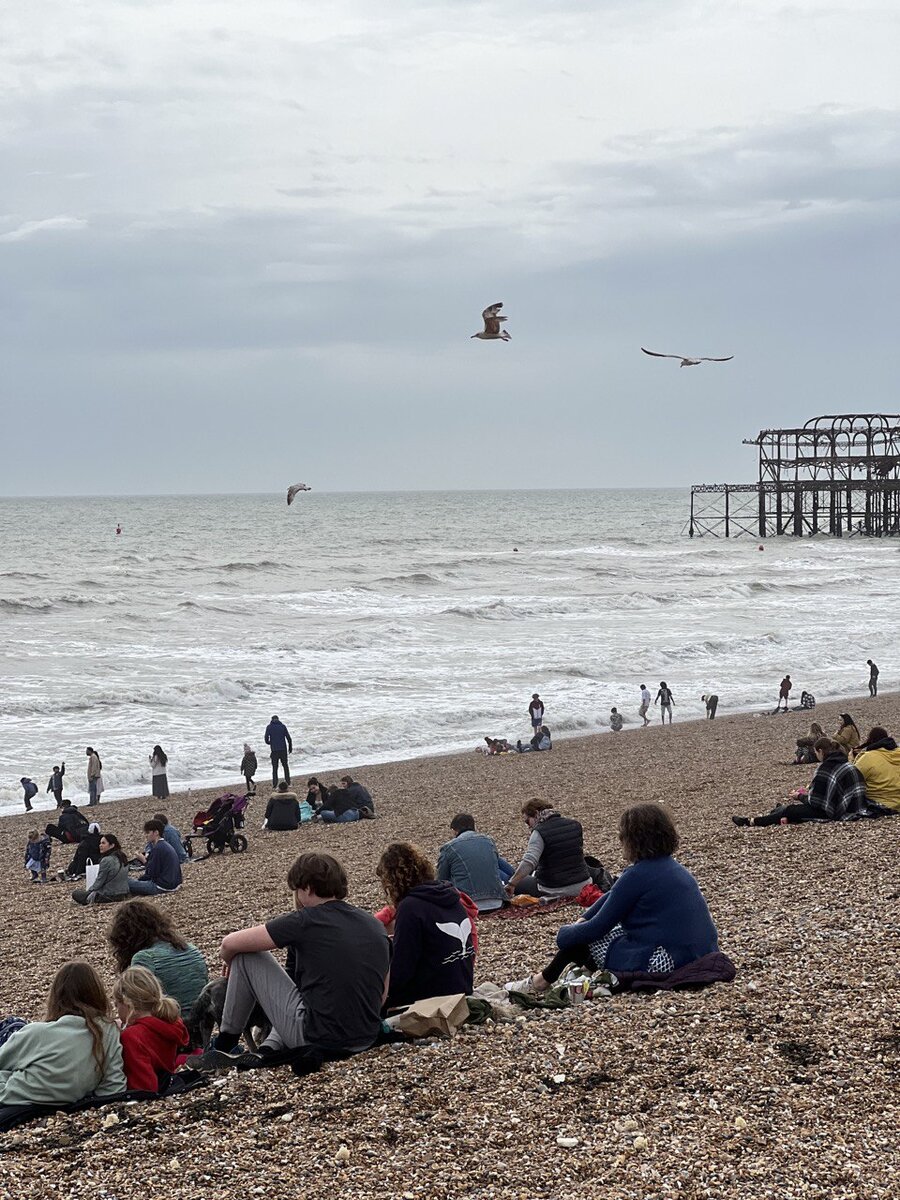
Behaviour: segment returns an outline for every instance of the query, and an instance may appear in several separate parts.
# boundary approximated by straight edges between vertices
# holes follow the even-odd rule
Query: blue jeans
[[[358,809],[350,809],[337,816],[332,810],[326,810],[321,811],[321,820],[325,823],[343,823],[357,821],[360,819],[360,814]]]
[[[515,872],[515,868],[508,862],[498,857],[498,872],[502,883],[506,884]]]
[[[89,806],[96,805],[99,801],[99,796],[97,790],[97,779],[93,779],[89,781]]]
[[[134,879],[129,879],[128,883],[129,891],[132,895],[153,896],[157,895],[168,894],[172,889],[164,889],[158,886],[155,882],[146,880]]]

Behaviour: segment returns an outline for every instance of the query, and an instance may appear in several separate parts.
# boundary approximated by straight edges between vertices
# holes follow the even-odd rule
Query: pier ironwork
[[[815,536],[900,536],[900,414],[846,414],[815,417],[799,428],[767,429],[742,444],[758,447],[758,482],[746,484],[700,484],[692,486],[688,536],[734,537],[746,534],[761,538],[780,535]]]

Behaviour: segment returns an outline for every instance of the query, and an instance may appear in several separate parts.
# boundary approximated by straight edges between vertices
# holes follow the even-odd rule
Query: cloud
[[[0,234],[0,243],[20,242],[51,231],[71,231],[85,229],[88,223],[85,219],[65,216],[58,216],[44,219],[26,221],[15,228],[4,233]]]

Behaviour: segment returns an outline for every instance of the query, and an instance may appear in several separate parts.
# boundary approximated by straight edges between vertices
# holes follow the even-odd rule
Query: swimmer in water
[[[116,535],[120,535],[122,532],[122,528],[120,522],[116,527]]]

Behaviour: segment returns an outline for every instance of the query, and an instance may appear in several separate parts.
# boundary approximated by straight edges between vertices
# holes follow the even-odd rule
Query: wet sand
[[[807,732],[810,714],[727,716],[721,707],[717,719],[563,741],[550,753],[488,759],[474,753],[353,769],[377,799],[378,821],[276,834],[260,830],[266,786],[249,810],[247,854],[207,860],[187,868],[183,890],[160,901],[215,968],[219,939],[232,929],[265,920],[289,906],[285,871],[302,848],[326,848],[340,857],[350,873],[352,901],[373,909],[383,903],[373,870],[383,845],[397,838],[414,840],[434,857],[455,811],[470,811],[507,858],[517,860],[527,836],[517,809],[535,795],[584,822],[586,848],[618,872],[617,817],[629,804],[652,799],[668,806],[682,834],[681,860],[699,878],[718,926],[722,948],[739,966],[735,983],[692,994],[622,997],[460,1035],[453,1042],[380,1049],[298,1081],[285,1069],[235,1075],[177,1100],[50,1118],[5,1134],[0,1164],[0,1196],[198,1198],[218,1196],[443,1198],[722,1197],[887,1197],[893,1194],[900,1157],[897,1142],[900,972],[900,820],[743,831],[732,826],[730,814],[765,811],[811,777],[812,768],[788,766],[796,737]],[[27,814],[0,821],[2,888],[2,1012],[39,1020],[53,970],[68,957],[87,957],[112,984],[113,962],[104,938],[110,910],[74,906],[64,885],[30,886],[22,866],[25,839],[36,818]],[[549,956],[557,926],[576,911],[481,922],[477,982],[519,977]],[[875,722],[900,729],[900,695],[820,705],[813,715],[829,731],[843,709],[853,713],[863,734]],[[142,845],[141,825],[159,803],[144,797],[99,806],[100,824],[133,851]],[[215,791],[170,797],[162,806],[182,832]],[[72,853],[54,842],[52,870],[68,862]],[[341,1143],[352,1152],[346,1165],[333,1161]],[[557,1137],[579,1139],[575,1149],[557,1145]]]

